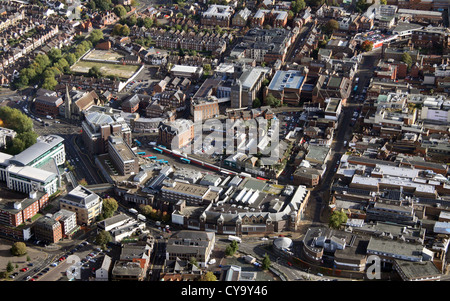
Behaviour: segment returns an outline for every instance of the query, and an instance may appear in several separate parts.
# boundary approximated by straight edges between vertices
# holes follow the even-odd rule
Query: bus
[[[358,84],[357,86],[356,84],[353,90],[355,92],[356,92],[358,88]]]
[[[229,241],[235,241],[239,243],[241,243],[242,239],[241,241],[241,238],[237,237],[238,236],[229,235],[228,238]]]
[[[149,155],[144,156],[145,158],[152,159],[157,159],[157,157],[155,156]]]
[[[160,149],[155,147],[153,149],[158,152],[161,153],[162,153],[164,152]]]
[[[135,138],[135,142],[138,147],[140,147],[142,145],[141,142],[136,139]]]
[[[137,152],[137,155],[140,155],[143,156],[147,154],[144,152]]]
[[[180,158],[183,163],[187,163],[190,164],[190,160],[182,157]]]

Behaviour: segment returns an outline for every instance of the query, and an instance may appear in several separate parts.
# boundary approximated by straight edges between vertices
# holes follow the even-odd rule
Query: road
[[[304,40],[307,36],[312,26],[311,22],[301,28],[299,34],[298,34],[296,39],[292,45],[289,48],[286,54],[286,61],[289,62],[293,62],[294,58],[297,53],[301,49],[303,44],[304,44]]]
[[[329,191],[333,181],[335,173],[335,169],[338,165],[337,163],[345,152],[346,148],[344,145],[344,141],[349,141],[352,136],[352,130],[351,121],[354,110],[362,105],[358,102],[356,97],[350,97],[343,109],[331,148],[331,158],[327,163],[327,169],[323,177],[318,186],[313,189],[311,194],[310,201],[308,206],[315,206],[308,209],[313,212],[312,223],[322,223],[327,222],[320,219],[324,208],[328,205]],[[355,77],[359,77],[358,89],[354,94],[358,96],[363,94],[363,89],[369,85],[373,72],[373,67],[381,54],[379,50],[375,50],[363,56],[359,69]]]

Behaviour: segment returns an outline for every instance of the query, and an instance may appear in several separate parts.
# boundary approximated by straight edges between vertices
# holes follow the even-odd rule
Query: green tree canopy
[[[268,94],[265,99],[266,105],[268,105],[272,107],[277,107],[281,106],[281,100],[278,99],[271,94]]]
[[[12,246],[10,250],[12,255],[17,256],[22,256],[26,254],[27,252],[27,248],[25,243],[23,242],[15,242]]]
[[[98,78],[102,77],[102,72],[101,72],[99,67],[98,66],[94,66],[90,68],[88,72],[88,76]]]
[[[127,12],[124,6],[119,4],[114,7],[114,13],[120,18],[124,18],[122,17],[126,16]]]
[[[329,35],[333,33],[335,31],[339,29],[339,24],[336,20],[332,19],[331,19],[324,25],[322,29],[324,33]]]
[[[26,132],[32,131],[33,127],[33,124],[31,119],[20,111],[20,110],[6,106],[2,106],[0,109],[0,118],[3,123],[4,127],[11,129],[15,131],[19,134]]]
[[[42,83],[42,88],[50,90],[54,90],[56,86],[58,83],[54,77],[54,76],[52,77],[45,77],[43,84]]]
[[[48,53],[48,58],[53,62],[59,60],[61,57],[62,59],[62,54],[61,49],[56,48],[52,48]]]
[[[206,272],[206,273],[202,275],[201,280],[202,281],[217,281],[217,278],[212,271],[210,271]]]
[[[71,66],[75,63],[77,58],[76,57],[74,53],[70,53],[66,54],[64,58],[65,58],[65,59],[69,65],[70,66]]]
[[[261,105],[261,101],[257,98],[256,97],[253,101],[252,106],[254,108],[259,108]]]
[[[124,24],[120,30],[120,35],[122,36],[126,36],[130,35],[130,31],[131,32],[128,26],[128,25],[125,24],[125,26]]]
[[[108,243],[112,241],[112,239],[111,235],[108,231],[102,230],[97,235],[95,240],[96,244],[100,245],[103,248],[105,248]]]
[[[412,66],[413,60],[412,62],[412,58],[410,54],[406,52],[405,51],[402,55],[401,60],[403,62],[407,65],[408,69]]]
[[[95,0],[91,1],[94,2],[96,8],[102,11],[104,11],[111,10],[114,6],[111,0]]]
[[[266,253],[263,259],[262,264],[262,269],[264,270],[268,270],[270,268],[271,264],[270,258],[268,254]]]
[[[238,241],[232,241],[226,248],[225,253],[227,256],[231,256],[234,255],[237,250],[238,250],[239,246],[237,242]]]
[[[304,0],[293,0],[291,3],[291,9],[294,14],[297,14],[306,7],[306,4]]]
[[[105,198],[104,200],[103,198],[102,214],[104,218],[107,218],[112,217],[117,210],[118,209],[118,205],[117,201],[113,198]]]
[[[148,17],[145,17],[143,20],[143,26],[148,29],[149,29],[153,26],[153,22],[154,23],[152,18]]]
[[[356,11],[360,13],[365,12],[370,5],[371,4],[368,4],[366,0],[358,0],[356,4],[356,8],[355,6]]]
[[[104,36],[102,30],[98,29],[95,29],[90,33],[88,38],[90,42],[94,45],[95,45],[104,38]]]
[[[12,273],[10,272],[14,271],[14,266],[11,261],[8,261],[6,269],[7,274],[8,273]]]
[[[347,222],[348,217],[347,216],[343,210],[335,210],[331,215],[329,221],[329,225],[331,228],[338,229],[343,223]]]

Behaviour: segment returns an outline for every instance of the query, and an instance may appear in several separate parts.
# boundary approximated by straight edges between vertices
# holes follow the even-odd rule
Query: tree
[[[14,269],[14,266],[11,261],[8,261],[7,265],[6,270],[7,273],[11,273]]]
[[[212,271],[208,271],[208,272],[202,275],[201,280],[202,281],[217,281],[217,278]]]
[[[238,241],[233,241],[226,247],[225,254],[228,256],[233,256],[237,250],[238,250],[239,246],[237,242]]]
[[[17,256],[22,256],[26,254],[27,252],[26,244],[23,242],[15,242],[12,246],[10,250],[12,255]]]
[[[131,32],[128,26],[128,25],[125,24],[125,26],[124,24],[120,30],[120,35],[122,36],[126,36],[130,35],[130,31]]]
[[[123,5],[119,5],[121,4],[114,6],[114,13],[120,18],[122,18],[126,16],[127,12]]]
[[[190,257],[189,262],[190,265],[193,266],[197,267],[199,266],[198,263],[197,259],[194,257]]]
[[[62,58],[62,54],[61,49],[56,48],[52,48],[48,53],[48,57],[50,60],[50,61],[54,62]]]
[[[24,132],[17,135],[17,139],[20,139],[24,144],[24,149],[28,148],[34,144],[36,143],[38,135],[36,132],[32,131],[26,131],[28,132]]]
[[[306,0],[308,6],[310,6],[317,7],[322,5],[323,3],[324,5],[325,0]]]
[[[333,33],[335,31],[339,29],[339,24],[336,20],[332,19],[333,20],[330,20],[324,25],[322,30],[323,30],[324,33],[329,35]]]
[[[96,6],[99,10],[104,11],[111,10],[113,7],[112,1],[110,0],[92,0],[94,1]]]
[[[152,18],[148,17],[145,17],[143,20],[143,26],[148,29],[149,29],[153,26],[153,22],[154,23]]]
[[[153,209],[150,205],[141,205],[140,204],[139,209],[141,213],[142,214],[146,216],[149,216],[151,213]]]
[[[263,259],[262,264],[262,269],[264,270],[268,270],[270,268],[271,264],[271,262],[268,254],[266,253]]]
[[[23,114],[20,110],[6,106],[2,106],[0,109],[0,118],[3,122],[3,126],[7,128],[11,129],[17,132],[18,134],[30,131],[32,131],[33,127],[33,123],[31,119],[27,115]]]
[[[365,52],[369,52],[370,51],[373,49],[373,45],[374,43],[372,41],[366,40],[361,44],[361,50]]]
[[[225,255],[228,256],[233,256],[235,252],[231,246],[229,245],[228,245],[225,250]]]
[[[119,35],[121,34],[121,30],[123,26],[122,24],[117,23],[114,27],[112,31],[112,35]]]
[[[96,244],[100,245],[103,247],[101,248],[106,248],[106,245],[113,240],[109,232],[104,230],[101,230],[97,235],[95,240]]]
[[[387,4],[387,0],[380,0],[380,4],[382,5],[386,5]]]
[[[370,4],[367,3],[366,0],[358,0],[356,4],[356,11],[360,13],[365,12],[370,5]]]
[[[131,27],[135,25],[136,25],[137,21],[137,19],[135,15],[134,14],[130,16],[127,20],[127,25]]]
[[[306,4],[304,0],[295,0],[291,2],[291,8],[292,12],[296,15],[297,14],[301,11],[306,7]]]
[[[255,108],[259,108],[261,105],[261,101],[257,98],[255,98],[252,103],[252,107]]]
[[[90,42],[94,45],[95,45],[104,38],[103,32],[99,29],[93,29],[88,38]]]
[[[98,66],[94,66],[90,68],[88,72],[88,76],[98,78],[102,77],[102,72],[101,72],[99,67]]]
[[[67,62],[69,66],[71,66],[75,63],[77,58],[76,58],[75,54],[71,53],[69,53],[64,57]]]
[[[103,199],[102,214],[103,218],[107,218],[112,217],[117,210],[118,209],[118,205],[117,201],[113,198],[105,198],[107,199]]]
[[[13,139],[11,143],[7,144],[6,152],[9,154],[14,155],[21,153],[22,151],[26,149],[25,144],[25,142],[21,140],[22,139],[16,137],[16,138]]]
[[[410,54],[406,52],[405,51],[402,55],[401,60],[403,62],[407,65],[408,69],[409,70],[412,65],[413,62]]]
[[[42,88],[50,90],[54,90],[54,89],[58,83],[54,77],[46,77],[44,80],[43,85],[42,83]]]
[[[279,107],[281,104],[281,100],[278,99],[271,94],[268,94],[265,99],[266,105],[268,105],[272,107]]]
[[[330,217],[329,224],[329,225],[331,228],[338,229],[343,223],[347,222],[348,217],[347,216],[343,210],[334,210]]]

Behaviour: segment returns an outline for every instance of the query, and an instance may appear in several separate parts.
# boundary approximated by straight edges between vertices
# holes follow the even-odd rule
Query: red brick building
[[[189,145],[194,138],[194,126],[191,120],[179,119],[172,122],[164,123],[162,121],[158,127],[159,132],[158,143],[159,143],[167,147],[181,148]]]
[[[8,199],[0,203],[0,224],[10,227],[16,227],[22,224],[33,217],[43,208],[48,204],[48,193],[37,192],[35,193],[31,193],[28,197],[24,198],[20,197],[15,200],[12,196],[8,195]]]
[[[39,89],[37,93],[34,104],[35,104],[35,110],[37,114],[44,115],[48,115],[54,117],[59,114],[59,108],[63,103],[63,99],[58,96],[56,92],[43,89]]]

